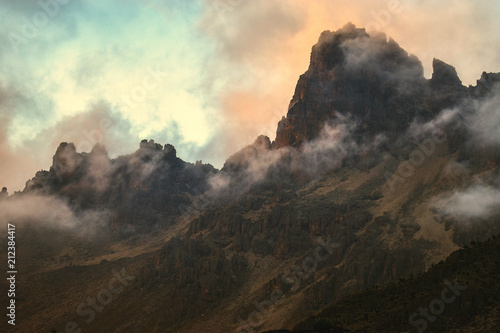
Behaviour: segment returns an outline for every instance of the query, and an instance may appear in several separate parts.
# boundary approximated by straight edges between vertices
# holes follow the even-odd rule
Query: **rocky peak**
[[[148,141],[144,139],[144,140],[141,141],[140,145],[140,149],[147,150],[156,150],[161,151],[163,148],[161,144],[155,143],[155,141],[151,139],[151,140]]]
[[[271,146],[270,138],[264,135],[260,135],[254,142],[252,145],[254,147],[258,149],[263,149],[268,150],[272,147]]]
[[[333,32],[328,30],[321,33],[317,44],[313,46],[311,54],[309,70],[314,71],[321,71],[330,70],[336,66],[343,64],[345,57],[342,47],[343,43],[348,40],[353,40],[359,38],[369,38],[369,35],[365,31],[365,29],[357,29],[352,23],[348,23],[342,28]]]
[[[136,154],[143,157],[147,160],[153,156],[157,155],[167,160],[173,161],[177,159],[176,150],[174,146],[170,144],[163,145],[156,143],[152,139],[148,141],[143,139],[140,144],[140,147]]]
[[[55,154],[53,158],[55,159],[67,153],[76,154],[76,148],[74,144],[73,143],[61,142],[57,149]]]
[[[317,44],[313,46],[311,54],[310,66],[308,72],[321,72],[335,70],[336,68],[336,73],[346,70],[350,71],[362,69],[371,71],[392,73],[396,74],[403,70],[413,72],[414,77],[419,78],[423,77],[423,68],[419,60],[402,49],[397,42],[391,38],[387,39],[387,36],[383,33],[374,33],[369,35],[364,28],[357,28],[351,23],[349,23],[342,28],[336,31],[324,31],[321,35]]]
[[[74,144],[64,142],[60,144],[54,156],[51,171],[40,171],[26,183],[25,192],[34,192],[57,195],[69,199],[74,209],[106,208],[111,220],[112,230],[125,236],[131,230],[138,232],[146,232],[161,225],[170,225],[184,212],[180,207],[186,207],[192,203],[190,197],[202,194],[209,188],[209,178],[218,171],[210,165],[200,163],[194,164],[188,163],[177,157],[175,147],[169,144],[164,145],[155,143],[154,140],[143,140],[138,150],[130,154],[110,159],[104,146],[96,145],[90,153],[77,153]]]
[[[97,155],[95,156],[106,155],[107,157],[108,153],[104,145],[98,143],[98,144],[95,145],[91,151],[90,155]]]
[[[7,197],[8,196],[8,192],[6,187],[5,188],[4,186],[0,192],[0,199],[4,197]]]
[[[176,150],[174,146],[170,144],[166,144],[163,149],[166,154],[168,158],[175,158],[177,157],[176,152]]]
[[[380,134],[390,137],[397,137],[406,130],[414,119],[429,120],[444,108],[454,106],[465,94],[465,90],[454,68],[435,58],[434,63],[434,73],[431,80],[424,79],[422,63],[414,56],[407,53],[397,42],[381,33],[368,35],[365,30],[357,28],[351,23],[336,31],[326,31],[322,33],[317,44],[312,47],[310,68],[300,77],[286,117],[279,122],[273,147],[278,148],[289,146],[299,148],[305,142],[318,138],[325,124],[339,118],[339,114],[353,120],[358,124],[355,135],[360,140],[370,141]],[[434,90],[435,94],[428,94],[429,90]]]
[[[474,87],[470,87],[470,88],[475,96],[484,96],[491,92],[495,85],[497,85],[500,81],[500,73],[491,73],[483,72],[480,79],[478,80],[477,81],[477,85]]]
[[[256,158],[263,153],[270,150],[272,146],[269,137],[262,135],[260,135],[252,144],[247,146],[238,152],[229,157],[226,161],[224,165],[222,170],[230,172],[234,172],[238,171],[242,168],[247,167],[250,161]]]
[[[57,149],[55,154],[53,158],[53,163],[51,168],[55,173],[59,177],[66,177],[73,173],[81,163],[82,159],[82,156],[76,152],[76,146],[72,143],[62,142]]]
[[[433,87],[448,86],[458,87],[462,87],[462,82],[459,77],[455,68],[452,66],[438,59],[434,58],[433,61],[433,72],[431,80],[431,84]]]

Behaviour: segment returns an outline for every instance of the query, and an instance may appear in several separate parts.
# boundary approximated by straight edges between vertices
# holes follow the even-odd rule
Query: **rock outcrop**
[[[462,83],[457,73],[456,69],[452,66],[438,59],[433,59],[433,72],[432,77],[430,81],[432,87],[437,88],[444,86],[458,87],[459,88],[463,87]]]
[[[426,86],[421,63],[416,57],[409,55],[393,40],[387,41],[385,36],[370,37],[364,30],[349,24],[336,32],[324,31],[318,42],[312,49],[309,69],[300,77],[286,117],[279,122],[274,146],[278,148],[286,146],[300,147],[305,141],[317,138],[326,120],[335,119],[338,114],[359,119],[362,125],[360,129],[367,136],[383,131],[401,132],[417,114],[426,118],[430,117],[420,101]]]
[[[430,80],[424,79],[422,63],[414,56],[410,55],[393,40],[382,34],[371,36],[363,30],[349,24],[334,32],[326,31],[322,33],[317,44],[312,49],[309,69],[300,77],[286,116],[279,122],[273,147],[278,148],[288,146],[299,147],[307,141],[318,137],[326,121],[338,118],[339,114],[359,123],[357,134],[365,140],[373,139],[377,134],[384,133],[389,138],[396,138],[407,129],[414,119],[429,120],[444,108],[451,107],[467,95],[466,90],[453,67],[435,58],[433,64],[434,72]]]
[[[191,197],[204,193],[209,187],[209,179],[217,170],[208,164],[194,164],[185,162],[177,157],[175,148],[169,144],[163,146],[152,141],[143,140],[138,150],[132,154],[110,159],[104,147],[96,145],[90,153],[77,153],[74,144],[62,142],[58,148],[50,170],[37,172],[36,176],[26,183],[24,193],[55,194],[67,198],[74,209],[108,209],[112,217],[111,221],[106,221],[117,233],[124,234],[132,232],[145,232],[175,223],[178,217],[184,213],[181,208],[191,203]]]

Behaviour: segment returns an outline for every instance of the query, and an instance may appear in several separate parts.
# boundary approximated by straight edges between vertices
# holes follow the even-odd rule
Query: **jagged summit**
[[[176,150],[174,146],[170,144],[165,144],[163,147],[161,144],[155,143],[155,141],[151,139],[152,140],[142,140],[140,144],[140,149],[145,150],[161,151],[163,150],[166,154],[171,155],[176,157]]]
[[[156,141],[152,140],[142,140],[140,144],[140,148],[134,154],[140,158],[145,161],[151,159],[162,159],[167,161],[171,164],[183,165],[181,164],[185,163],[177,157],[177,152],[174,146],[170,144],[166,144],[163,146],[160,144],[154,142]]]
[[[433,66],[433,72],[431,80],[431,85],[435,87],[444,86],[448,86],[463,87],[462,82],[459,77],[455,68],[452,66],[438,59],[434,58],[432,66]]]
[[[484,96],[486,95],[493,89],[494,85],[500,82],[500,73],[491,73],[483,72],[479,80],[477,80],[475,88],[474,86],[470,86],[469,88],[475,96]]]
[[[374,138],[381,133],[393,138],[404,132],[415,118],[426,120],[430,119],[443,109],[454,105],[467,94],[455,68],[437,59],[433,63],[434,72],[431,80],[424,79],[422,64],[418,58],[410,54],[400,47],[397,42],[381,33],[371,35],[350,23],[336,31],[323,31],[316,45],[312,47],[309,69],[299,78],[294,95],[290,103],[288,113],[278,124],[275,141],[272,145],[276,148],[287,146],[300,147],[304,142],[317,138],[326,122],[337,118],[338,114],[351,117],[360,123],[357,135],[366,139]]]
[[[253,143],[247,146],[236,153],[230,156],[226,161],[222,169],[222,171],[234,172],[247,167],[249,162],[265,152],[270,150],[272,146],[269,137],[262,135],[260,135]]]
[[[399,131],[419,112],[418,100],[425,87],[426,81],[423,76],[423,67],[419,60],[405,51],[393,40],[381,34],[370,36],[364,29],[360,29],[351,24],[347,25],[335,32],[326,31],[322,33],[317,44],[312,47],[310,68],[300,77],[286,117],[279,122],[274,147],[290,146],[299,147],[306,141],[317,137],[326,121],[335,118],[337,114],[350,115],[362,121],[365,133],[371,136],[382,130]],[[402,110],[402,104],[411,104],[412,107]]]
[[[321,33],[317,43],[312,48],[309,71],[321,71],[330,70],[336,66],[342,64],[345,59],[345,56],[341,46],[345,41],[360,38],[369,38],[369,35],[365,31],[365,29],[358,29],[352,23],[348,23],[342,28],[333,32],[328,30]]]
[[[39,171],[34,178],[27,182],[23,193],[56,194],[68,198],[76,209],[111,207],[112,212],[113,229],[121,234],[123,230],[148,231],[155,225],[164,225],[173,223],[181,212],[179,206],[190,202],[189,195],[202,193],[209,188],[208,179],[217,170],[208,164],[188,163],[177,157],[175,147],[169,144],[163,146],[151,140],[142,140],[138,150],[128,155],[120,156],[115,159],[110,159],[104,146],[98,144],[88,153],[78,153],[73,143],[61,142],[53,158],[53,163],[49,171]]]

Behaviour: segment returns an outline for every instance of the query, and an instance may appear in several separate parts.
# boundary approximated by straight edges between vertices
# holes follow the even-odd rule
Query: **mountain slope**
[[[320,312],[316,317],[329,318],[342,324],[353,332],[382,332],[389,331],[398,332],[402,331],[411,332],[423,331],[430,332],[458,331],[463,332],[496,332],[500,330],[500,320],[498,314],[500,307],[500,237],[495,237],[482,243],[475,243],[451,254],[446,260],[435,265],[426,272],[415,277],[403,278],[382,288],[376,288],[344,298],[336,304]],[[315,319],[311,318],[296,326],[295,331],[302,331],[313,328]],[[429,316],[425,316],[425,308]]]

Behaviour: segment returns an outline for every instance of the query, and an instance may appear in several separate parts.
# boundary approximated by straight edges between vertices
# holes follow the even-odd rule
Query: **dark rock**
[[[438,59],[433,59],[433,72],[431,80],[431,86],[435,88],[437,87],[446,86],[462,87],[462,82],[459,78],[456,70],[453,66],[449,65],[442,61]]]
[[[381,132],[402,133],[417,115],[428,120],[432,115],[423,107],[422,96],[427,88],[427,83],[423,76],[423,68],[419,60],[405,51],[392,39],[387,41],[385,35],[370,37],[365,31],[350,24],[335,32],[325,31],[312,50],[309,70],[300,77],[286,117],[279,121],[274,147],[279,148],[287,146],[300,147],[305,141],[317,138],[327,121],[338,118],[338,114],[351,117],[360,121],[360,128],[365,138],[374,136]]]
[[[25,192],[34,192],[46,194],[57,194],[69,199],[74,209],[100,209],[104,207],[110,211],[111,217],[109,223],[115,232],[125,235],[137,232],[144,232],[175,223],[178,217],[188,210],[181,207],[188,207],[191,203],[191,196],[199,196],[209,188],[209,178],[218,171],[209,164],[196,164],[186,163],[177,157],[175,148],[169,144],[163,146],[152,141],[143,140],[136,152],[110,160],[104,146],[96,145],[90,153],[77,153],[73,143],[61,143],[53,158],[53,164],[49,171],[40,171],[26,184]]]

